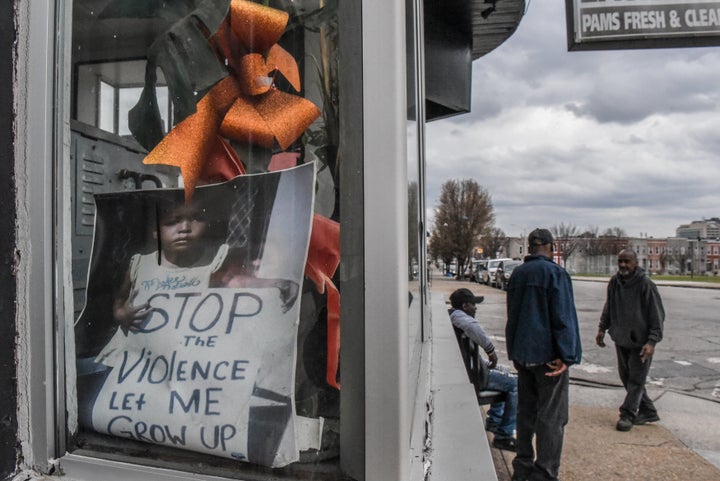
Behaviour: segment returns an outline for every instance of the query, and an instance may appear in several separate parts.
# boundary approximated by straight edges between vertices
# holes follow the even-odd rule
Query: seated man
[[[452,324],[463,331],[468,337],[482,348],[488,356],[489,377],[487,389],[496,390],[506,393],[506,401],[491,404],[491,407],[487,414],[487,420],[486,429],[494,434],[493,443],[494,448],[516,451],[515,427],[516,423],[518,398],[517,377],[513,375],[506,369],[496,368],[498,359],[492,342],[474,317],[476,312],[476,304],[482,302],[483,297],[477,297],[468,289],[462,288],[454,291],[450,296],[451,307],[449,311]]]

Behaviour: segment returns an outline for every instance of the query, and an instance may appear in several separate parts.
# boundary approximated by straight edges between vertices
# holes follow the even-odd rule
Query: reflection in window
[[[75,339],[78,379],[69,380],[67,408],[81,407],[68,426],[69,450],[94,456],[233,477],[284,476],[291,479],[311,477],[319,470],[339,480],[339,295],[336,269],[339,261],[338,154],[337,3],[318,0],[291,1],[282,8],[241,0],[209,0],[201,2],[134,2],[126,0],[78,0],[73,3],[72,113],[73,167],[73,277],[75,293]],[[232,359],[223,358],[214,347],[238,325],[262,311],[259,306],[293,321],[262,334],[273,323],[267,322],[236,340],[237,352]],[[213,242],[212,255],[166,256],[170,252],[199,249],[190,239],[198,223]],[[174,244],[163,222],[170,204],[180,211],[201,200],[203,215],[175,214],[173,229],[184,232]],[[248,384],[230,405],[221,405],[221,392],[230,390],[230,381]],[[168,396],[168,413],[148,412],[152,395]],[[167,327],[187,329],[172,345],[161,345],[173,337],[149,336]],[[286,383],[272,382],[280,366],[290,364]],[[187,441],[191,428],[200,433],[192,446]],[[214,379],[216,384],[200,389],[200,379]],[[227,328],[218,333],[209,332],[223,321]],[[288,346],[272,344],[281,338],[289,339]],[[169,421],[192,417],[194,424]],[[320,234],[309,240],[309,226]],[[154,389],[167,383],[168,394]]]
[[[117,133],[116,126],[116,120],[115,115],[117,110],[116,105],[116,90],[108,83],[101,80],[100,83],[100,96],[98,104],[99,118],[99,128],[108,132]]]
[[[77,104],[75,110],[78,114],[78,119],[95,126],[107,132],[122,136],[130,136],[129,119],[130,110],[138,103],[143,90],[142,83],[146,61],[126,61],[122,62],[100,63],[79,66],[78,85],[79,94],[76,99]],[[160,82],[156,88],[158,108],[161,118],[162,132],[167,134],[167,126],[171,123],[172,115],[172,105],[169,101],[168,94],[168,88]],[[90,107],[97,104],[97,123],[91,120]],[[93,92],[97,92],[97,103],[93,102],[91,97]],[[162,70],[158,78],[162,79]]]

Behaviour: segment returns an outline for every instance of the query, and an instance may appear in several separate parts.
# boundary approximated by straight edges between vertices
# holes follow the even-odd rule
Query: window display
[[[72,181],[74,188],[73,272],[76,320],[74,338],[77,377],[68,381],[68,406],[78,405],[77,416],[69,416],[69,450],[133,455],[138,462],[177,460],[215,464],[198,456],[182,457],[164,446],[275,468],[291,464],[336,460],[339,453],[339,293],[336,276],[339,263],[338,160],[337,1],[256,2],[245,0],[194,0],[171,2],[124,0],[78,0],[73,4],[72,93]],[[159,447],[144,451],[141,442]]]

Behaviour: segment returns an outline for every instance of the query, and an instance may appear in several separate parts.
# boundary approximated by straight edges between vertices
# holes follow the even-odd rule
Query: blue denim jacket
[[[568,365],[580,363],[582,351],[571,280],[566,271],[547,257],[540,255],[525,256],[524,264],[515,268],[509,281],[507,295],[507,312],[506,339],[509,359],[528,365],[542,364],[559,358]]]

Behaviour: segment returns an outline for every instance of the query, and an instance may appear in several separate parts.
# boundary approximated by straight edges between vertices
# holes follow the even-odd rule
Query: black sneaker
[[[499,438],[495,437],[492,443],[493,447],[498,449],[516,452],[517,448],[517,443],[515,438]]]
[[[492,434],[496,434],[499,427],[497,424],[489,422],[486,422],[486,426],[485,427],[486,431],[492,433]]]
[[[639,413],[636,417],[633,422],[634,425],[643,425],[645,424],[659,421],[660,419],[657,413]]]
[[[513,465],[513,475],[512,473],[511,481],[528,481],[530,475],[529,472],[525,471],[526,470],[516,469]]]
[[[633,425],[633,420],[632,422],[629,418],[623,417],[621,417],[617,423],[616,426],[616,430],[626,432],[631,430]]]

